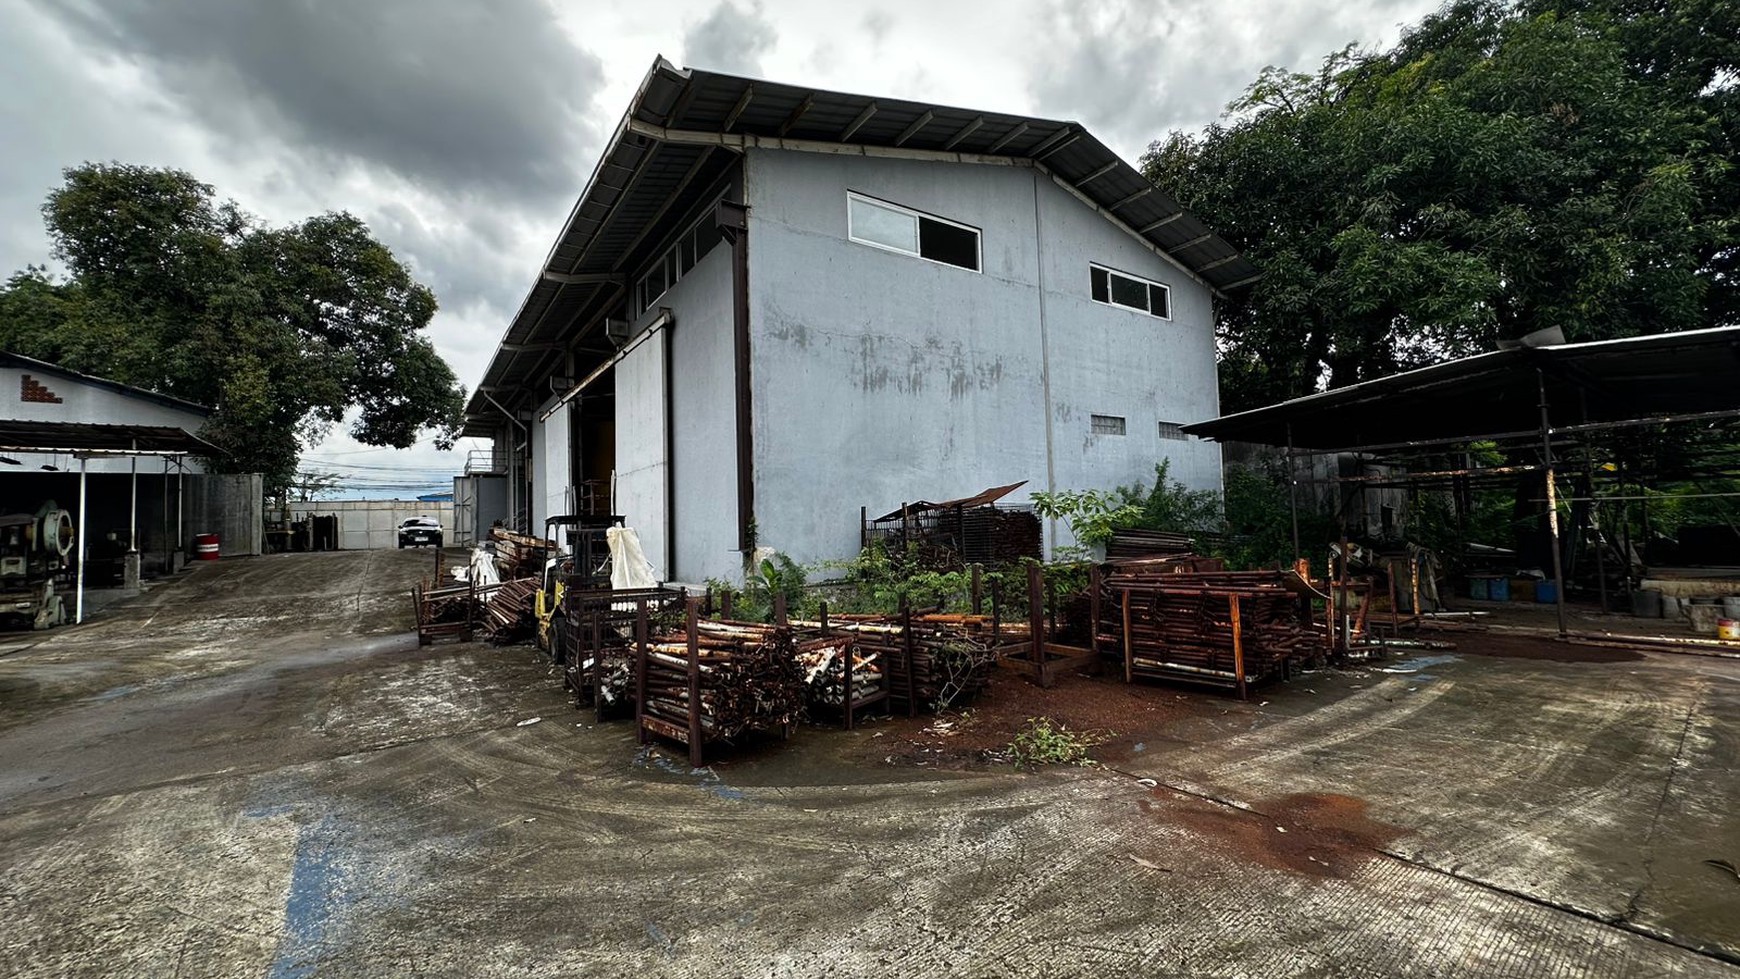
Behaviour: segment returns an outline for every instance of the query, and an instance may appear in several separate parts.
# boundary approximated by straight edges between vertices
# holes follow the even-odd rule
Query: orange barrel
[[[1717,623],[1717,635],[1719,639],[1733,641],[1740,640],[1740,620],[1720,618]]]
[[[197,560],[214,561],[219,559],[220,543],[219,534],[207,533],[195,535],[194,540],[195,555]]]

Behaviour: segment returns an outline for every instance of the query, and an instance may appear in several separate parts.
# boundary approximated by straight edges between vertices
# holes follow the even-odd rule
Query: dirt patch
[[[1381,847],[1408,831],[1369,818],[1366,801],[1352,796],[1321,793],[1290,794],[1261,801],[1250,811],[1210,803],[1160,787],[1153,792],[1154,800],[1140,800],[1142,810],[1165,822],[1184,827],[1227,856],[1282,871],[1321,877],[1347,878],[1363,864],[1381,856]]]
[[[1526,636],[1487,634],[1474,634],[1456,637],[1457,652],[1484,656],[1575,663],[1605,663],[1642,661],[1646,656],[1638,650],[1581,645],[1545,638]]]
[[[1121,677],[1068,676],[1047,691],[1012,673],[998,673],[989,689],[968,707],[935,717],[895,717],[873,724],[882,735],[863,744],[864,760],[943,767],[971,767],[991,762],[1034,717],[1047,717],[1073,731],[1094,732],[1106,738],[1090,752],[1096,760],[1113,764],[1129,759],[1144,743],[1185,740],[1168,733],[1184,721],[1246,708],[1235,699],[1212,693],[1174,687],[1124,684]]]

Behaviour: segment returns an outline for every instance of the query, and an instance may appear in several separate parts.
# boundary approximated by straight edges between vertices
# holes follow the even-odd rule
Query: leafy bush
[[[1139,507],[1127,498],[1125,489],[1109,493],[1096,490],[1066,490],[1053,492],[1034,492],[1031,497],[1035,512],[1044,519],[1061,519],[1067,522],[1078,545],[1077,550],[1103,544],[1110,540],[1115,528],[1134,525],[1141,515]]]
[[[1140,485],[1121,487],[1116,493],[1120,506],[1116,527],[1192,534],[1217,533],[1223,525],[1223,508],[1221,496],[1211,490],[1192,490],[1169,476],[1170,460],[1162,460],[1154,466],[1155,480],[1152,488],[1144,490]]]
[[[1048,717],[1028,718],[1027,726],[1015,736],[1008,746],[1008,754],[1018,769],[1050,764],[1071,765],[1088,765],[1093,763],[1087,754],[1091,748],[1108,740],[1112,735],[1108,732],[1075,732]]]

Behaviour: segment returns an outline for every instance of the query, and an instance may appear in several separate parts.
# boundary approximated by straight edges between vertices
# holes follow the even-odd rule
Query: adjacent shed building
[[[217,450],[198,437],[212,413],[205,406],[9,352],[0,354],[0,513],[33,512],[49,500],[83,518],[83,552],[94,562],[119,568],[121,556],[134,549],[146,574],[172,567],[195,533],[219,533],[224,555],[259,554],[262,534],[260,476],[209,476],[202,460]],[[78,507],[82,478],[86,506]]]
[[[659,59],[644,80],[468,406],[466,434],[493,438],[508,487],[511,521],[535,529],[549,513],[620,512],[637,528],[660,574],[675,581],[735,576],[755,545],[774,547],[802,561],[845,558],[858,548],[860,506],[879,512],[916,497],[946,498],[1027,479],[1028,490],[1105,488],[1149,480],[1159,459],[1190,487],[1219,489],[1219,449],[1182,434],[1181,425],[1218,414],[1212,301],[1255,278],[1251,264],[1077,124],[835,93],[671,66]]]

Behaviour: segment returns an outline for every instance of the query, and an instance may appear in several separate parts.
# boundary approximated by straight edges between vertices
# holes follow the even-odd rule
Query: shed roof
[[[626,277],[661,244],[660,226],[693,208],[742,151],[752,147],[863,154],[899,154],[932,159],[1038,167],[1108,219],[1119,223],[1211,288],[1223,291],[1244,287],[1259,276],[1251,262],[1077,123],[829,91],[676,66],[659,57],[643,80],[505,335],[468,409],[466,435],[489,434],[486,420],[495,410],[484,395],[536,383],[554,364],[572,323],[596,323],[627,289]]]
[[[1740,327],[1725,327],[1612,340],[1497,350],[1184,426],[1185,433],[1223,441],[1239,441],[1325,450],[1367,449],[1423,442],[1472,441],[1538,432],[1543,382],[1552,427],[1558,429],[1740,412]]]
[[[118,425],[67,422],[0,419],[0,452],[32,452],[110,455],[193,455],[213,457],[223,454],[217,447],[180,428],[168,426]]]

